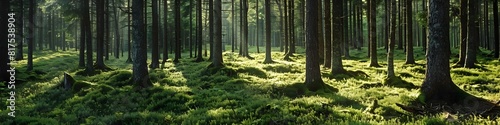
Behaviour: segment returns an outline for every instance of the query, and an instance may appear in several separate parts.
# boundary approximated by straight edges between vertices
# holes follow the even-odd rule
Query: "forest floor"
[[[150,78],[155,86],[141,90],[134,89],[130,81],[132,75],[131,64],[125,62],[127,55],[116,60],[113,56],[105,63],[114,70],[100,73],[93,76],[82,76],[77,74],[85,69],[78,68],[78,51],[53,52],[49,51],[35,52],[33,72],[26,72],[26,60],[20,61],[17,67],[16,102],[16,117],[12,118],[6,114],[11,111],[5,108],[9,103],[0,103],[0,124],[23,124],[37,122],[43,124],[148,124],[152,123],[165,124],[326,124],[449,124],[453,123],[478,124],[494,124],[500,121],[477,117],[462,118],[459,114],[444,113],[428,115],[415,115],[405,111],[395,105],[396,103],[407,104],[416,99],[420,89],[389,86],[383,84],[386,74],[386,56],[384,48],[378,49],[380,68],[368,67],[369,62],[365,48],[360,51],[351,49],[351,58],[342,60],[346,70],[366,72],[368,76],[351,77],[344,75],[331,76],[329,69],[322,67],[321,72],[326,84],[339,89],[337,93],[322,91],[312,92],[305,90],[303,83],[305,76],[305,57],[303,48],[298,48],[291,62],[283,60],[283,53],[279,52],[279,48],[273,48],[273,64],[263,64],[265,53],[256,53],[253,47],[250,55],[256,58],[252,60],[242,57],[238,57],[236,53],[224,52],[225,65],[236,71],[237,75],[229,76],[223,72],[212,74],[203,73],[210,62],[206,61],[199,63],[193,62],[188,53],[183,53],[180,63],[175,64],[170,61],[165,64],[164,69],[150,70]],[[489,52],[484,49],[478,60],[483,69],[452,68],[451,73],[452,79],[459,87],[476,96],[495,101],[500,100],[500,62],[490,57]],[[395,50],[395,73],[404,80],[417,86],[422,84],[425,71],[425,55],[421,48],[415,48],[416,65],[404,65],[405,56],[403,50]],[[69,92],[60,87],[64,71],[73,76],[77,82]],[[453,49],[450,62],[457,62],[458,50]],[[3,89],[0,96],[5,101],[9,96],[7,90]]]

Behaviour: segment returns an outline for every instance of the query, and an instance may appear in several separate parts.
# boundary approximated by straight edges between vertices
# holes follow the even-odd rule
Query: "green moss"
[[[351,51],[352,58],[343,60],[346,71],[353,71],[361,75],[349,75],[329,76],[331,69],[321,68],[322,77],[325,84],[322,89],[315,91],[308,91],[304,83],[305,75],[305,60],[304,49],[299,46],[292,62],[283,60],[283,52],[278,52],[279,48],[275,47],[272,56],[276,63],[270,64],[261,64],[266,54],[262,53],[252,53],[257,49],[252,45],[250,53],[254,60],[227,53],[224,57],[226,67],[212,68],[206,67],[211,63],[207,61],[196,63],[190,58],[181,59],[179,63],[166,62],[163,69],[149,70],[150,79],[155,83],[152,87],[145,89],[135,89],[129,82],[132,76],[131,68],[133,64],[125,63],[126,58],[115,59],[111,58],[105,63],[112,68],[121,70],[95,73],[91,76],[79,75],[84,69],[77,69],[78,51],[53,52],[49,51],[35,52],[35,72],[27,72],[19,73],[19,77],[26,81],[22,84],[16,84],[16,96],[16,105],[19,110],[19,116],[27,116],[22,123],[63,124],[392,124],[439,124],[444,123],[440,116],[425,116],[419,117],[400,115],[401,109],[393,105],[397,103],[404,104],[413,103],[412,100],[426,101],[424,95],[418,95],[420,90],[382,84],[386,76],[386,68],[369,68],[366,56],[367,47]],[[489,99],[495,99],[500,88],[497,84],[499,75],[498,61],[487,60],[480,55],[478,60],[488,70],[480,69],[464,69],[460,68],[452,69],[453,81],[471,93]],[[405,53],[401,50],[395,50],[395,70],[401,77],[399,82],[406,82],[418,85],[423,82],[425,70],[425,60],[423,48],[418,47],[414,49],[418,65],[404,65]],[[75,93],[65,91],[56,87],[64,71],[74,75],[78,85],[73,89]],[[465,124],[494,124],[492,120],[480,117],[460,120]],[[363,112],[371,103],[373,99],[379,100],[379,106],[374,110],[375,114],[367,114]],[[381,65],[385,63],[385,49],[378,48],[380,54],[379,59]],[[0,124],[13,124],[15,119],[0,115],[0,119],[9,119],[5,121],[0,121]],[[26,61],[19,61],[18,71],[25,71]],[[0,109],[0,113],[6,114],[8,110]],[[182,57],[189,57],[189,53],[183,53]],[[5,107],[7,103],[2,103],[0,106]],[[465,96],[468,94],[460,94],[456,96]],[[362,83],[377,83],[366,85]],[[453,50],[454,55],[459,51]]]
[[[74,92],[78,92],[85,88],[89,88],[92,84],[92,83],[85,81],[78,81],[73,85],[72,89]]]

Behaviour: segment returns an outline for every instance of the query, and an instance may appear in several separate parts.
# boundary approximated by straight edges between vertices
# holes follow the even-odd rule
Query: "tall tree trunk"
[[[24,34],[24,15],[24,9],[25,9],[23,0],[17,0],[20,8],[19,7],[20,12],[18,13],[19,15],[19,17],[17,21],[17,32],[19,37],[16,38],[18,38],[16,43],[17,43],[16,49],[17,51],[15,56],[15,60],[23,60],[23,45],[24,39],[26,36]]]
[[[500,47],[499,44],[500,37],[499,30],[499,26],[498,9],[498,0],[494,0],[493,7],[494,29],[493,27],[494,31],[494,38],[495,36],[494,45],[494,56],[495,58],[499,58]]]
[[[213,56],[213,52],[214,48],[213,50],[214,45],[213,47],[214,37],[213,39],[214,35],[214,23],[213,2],[215,0],[208,0],[209,7],[208,11],[209,11],[208,17],[209,15],[209,35],[210,51],[210,55],[209,60],[212,60]]]
[[[397,30],[398,28],[398,47],[397,49],[403,50],[403,31],[404,33],[403,26],[403,21],[401,17],[402,13],[401,11],[403,10],[401,6],[402,6],[402,1],[404,0],[398,0],[397,7],[398,5],[397,11],[398,9],[398,25]]]
[[[422,45],[424,53],[426,50],[427,52],[427,39],[428,41],[427,34],[427,26],[423,25],[422,28]],[[423,12],[427,12],[428,11],[427,8],[427,0],[422,0],[422,4]]]
[[[288,31],[289,26],[288,23],[289,25],[288,11],[289,13],[287,3],[288,0],[284,0],[284,42],[285,46],[284,44],[285,56],[288,53],[289,49],[289,44],[288,46],[289,40],[289,29]]]
[[[99,0],[97,1],[96,2],[96,6],[97,24],[96,28],[97,32],[97,42],[96,40],[97,48],[96,67],[94,68],[99,69],[105,69],[104,60],[104,44],[105,32],[104,34],[105,28],[105,15],[104,17],[105,9],[105,5],[103,0]]]
[[[3,0],[1,1],[0,2],[0,16],[0,25],[1,23],[0,27],[0,35],[0,43],[2,44],[0,47],[0,57],[0,71],[1,69],[0,75],[2,78],[0,79],[2,83],[3,82],[8,83],[10,80],[10,73],[5,71],[10,70],[10,66],[9,64],[10,62],[8,52],[9,52],[8,47],[10,47],[6,45],[11,44],[13,44],[8,42],[12,37],[8,37],[9,31],[8,33],[8,28],[9,28],[7,24],[10,22],[8,20],[10,17],[6,15],[9,15],[10,7],[10,0]],[[16,18],[15,14],[14,16],[13,14],[13,18]]]
[[[152,35],[153,39],[151,47],[152,47],[152,61],[150,65],[150,68],[153,69],[159,68],[159,42],[158,37],[159,33],[158,26],[159,28],[158,22],[159,24],[158,11],[158,0],[152,0],[152,13],[153,21],[152,19],[153,24],[152,25]]]
[[[132,24],[133,30],[132,29],[133,34],[134,52],[134,61],[132,71],[133,69],[133,76],[132,80],[133,84],[134,84],[139,87],[144,88],[152,86],[152,84],[149,78],[147,64],[147,43],[148,42],[144,41],[143,37],[146,37],[144,30],[144,22],[143,24],[144,19],[143,14],[144,6],[144,2],[141,0],[133,0],[132,13],[133,14],[132,18],[133,22]]]
[[[272,63],[273,61],[271,55],[271,5],[270,0],[265,0],[265,27],[266,47],[266,51],[264,63]]]
[[[394,55],[395,41],[396,21],[396,12],[397,14],[396,7],[396,0],[390,0],[391,5],[390,8],[391,9],[390,14],[390,30],[389,41],[388,45],[389,45],[387,57],[387,61],[388,65],[387,70],[388,68],[387,74],[387,78],[391,78],[396,77],[394,70]]]
[[[33,53],[34,47],[35,33],[34,35],[35,23],[34,18],[36,14],[35,13],[36,3],[35,0],[28,0],[30,1],[29,8],[29,16],[28,18],[29,22],[28,35],[29,33],[28,40],[28,58],[27,67],[27,71],[32,71],[33,69]]]
[[[377,53],[377,49],[376,32],[376,3],[375,1],[371,1],[369,6],[370,8],[370,28],[369,33],[370,31],[370,65],[368,66],[373,67],[380,67],[379,63],[378,65]]]
[[[110,15],[109,4],[109,0],[104,0],[104,5],[103,5],[105,8],[103,12],[104,12],[105,32],[104,30],[105,34],[104,41],[105,49],[104,54],[105,60],[109,60],[110,46],[111,42],[110,44],[111,39],[110,34],[111,30],[110,29]]]
[[[414,56],[413,51],[413,31],[412,12],[412,0],[406,0],[406,33],[406,43],[407,41],[406,47],[407,51],[406,52],[406,60],[405,64],[415,64]]]
[[[318,16],[318,1],[311,0],[307,0],[306,3],[306,40],[306,73],[305,84],[307,88],[311,91],[316,91],[324,87],[325,85],[321,77],[320,69],[319,64],[320,62],[318,50],[318,26],[317,22]]]
[[[170,27],[169,28],[168,19],[168,0],[163,0],[164,18],[163,22],[164,24],[164,28],[163,30],[164,36],[163,43],[164,41],[163,56],[162,65],[165,64],[168,58],[168,46],[170,42],[169,41],[169,36],[168,31]],[[201,52],[201,49],[200,50]]]
[[[295,50],[294,27],[294,4],[293,0],[291,1],[289,1],[289,7],[288,28],[288,51],[285,56],[284,59],[285,60],[291,60],[290,57],[291,55],[292,57]],[[323,52],[321,49],[323,49],[324,48],[320,48],[320,50],[322,54]],[[321,20],[318,21],[322,22]],[[319,46],[322,47],[322,45]],[[320,55],[322,56],[324,55]]]
[[[342,17],[343,15],[342,10],[342,6],[345,4],[342,4],[343,0],[334,0],[333,3],[333,23],[333,34],[332,51],[331,60],[332,58],[331,66],[332,70],[332,74],[336,75],[337,74],[343,74],[345,73],[345,69],[343,68],[342,59],[341,49],[342,45],[342,37],[344,33],[343,31],[342,33],[342,25],[343,21]]]
[[[259,46],[259,32],[260,34],[259,29],[259,25],[260,27],[259,20],[259,0],[256,0],[256,32],[255,36],[256,34],[256,38],[255,42],[256,42],[257,53],[260,53]]]
[[[196,34],[197,38],[197,56],[196,62],[200,62],[203,61],[202,52],[202,46],[203,42],[202,37],[202,32],[203,28],[202,21],[202,0],[197,0],[196,11],[197,9],[197,19],[196,17],[197,23],[197,30]]]
[[[249,50],[248,45],[249,44],[248,39],[248,21],[247,17],[248,7],[248,1],[246,0],[242,0],[242,13],[241,18],[242,16],[242,22],[243,44],[241,49],[243,49],[242,52],[243,53],[242,56],[252,59],[254,58],[250,56],[248,50]]]
[[[79,67],[85,67],[85,51],[86,45],[85,47],[86,39],[86,35],[85,15],[88,13],[85,13],[85,6],[88,6],[84,4],[86,0],[81,0],[80,3],[81,10],[82,12],[80,16],[80,43],[79,48],[80,46],[79,55]],[[41,47],[40,43],[39,46],[40,47]],[[42,48],[38,49],[41,50],[41,49]]]
[[[466,54],[464,67],[469,68],[473,68],[477,66],[475,65],[476,59],[476,55],[479,48],[479,26],[478,11],[479,5],[477,0],[469,0],[469,5],[468,3],[469,9],[468,20],[468,27],[469,31],[468,33],[467,50]]]
[[[85,27],[84,25],[85,30],[85,34],[86,38],[85,37],[86,43],[86,48],[87,46],[86,52],[87,56],[86,69],[86,73],[89,75],[94,73],[93,60],[93,50],[92,39],[91,24],[89,8],[89,0],[83,0],[84,2],[84,9],[83,14],[84,12],[84,17]]]
[[[212,63],[211,65],[215,67],[221,67],[223,66],[222,47],[222,6],[221,0],[215,0],[214,3],[214,10],[210,10],[214,12],[214,28],[215,26],[214,33],[214,45],[213,52],[215,52],[210,54],[212,55],[213,53]]]
[[[236,20],[235,16],[235,12],[234,1],[236,0],[231,0],[231,25],[232,25],[231,30],[231,52],[235,53],[234,52],[235,48],[235,23],[236,22],[235,18]]]
[[[181,0],[175,0],[175,54],[174,63],[178,63],[180,58],[181,58],[181,39],[181,21],[180,14]],[[211,1],[213,0],[209,0]],[[212,53],[211,54],[212,56]]]
[[[131,40],[132,42],[131,36],[132,38],[131,27],[132,27],[131,22],[132,22],[131,17],[132,13],[128,13],[127,16],[128,29],[127,32],[128,30],[127,36],[128,34],[128,41],[127,39],[128,46],[127,44],[128,50],[127,48],[128,52],[128,56],[126,61],[127,63],[131,63],[133,62],[132,59]],[[128,10],[131,10],[132,9],[131,5],[130,0],[127,0],[127,6]]]
[[[39,39],[38,37],[38,50],[41,51],[42,51],[44,47],[42,46],[44,46],[43,41],[45,41],[44,37],[46,32],[44,29],[44,18],[43,18],[45,14],[43,12],[39,7],[38,11],[39,10],[38,12],[40,12],[39,17],[39,24],[41,24],[37,27],[39,27],[38,33],[40,37]],[[83,15],[80,20],[80,22],[83,18]],[[82,1],[81,3],[83,3]],[[83,42],[85,42],[84,40]]]
[[[349,17],[348,12],[348,4],[347,0],[344,0],[343,3],[343,11],[342,9],[343,16],[342,31],[345,32],[342,38],[343,39],[343,43],[342,46],[343,46],[342,50],[343,50],[342,52],[345,58],[350,58],[349,49],[349,39],[348,18]]]
[[[192,18],[193,1],[192,3],[193,0],[189,0],[190,4],[188,5],[190,6],[189,9],[189,26],[190,24],[189,29],[189,44],[190,58],[193,58],[193,53],[192,48],[193,50],[192,46],[193,42],[193,35],[192,30],[193,28],[192,21],[193,23]]]
[[[468,33],[468,0],[460,0],[460,38],[461,36],[460,45],[459,61],[454,65],[457,67],[463,67],[465,63],[466,53],[467,49]]]
[[[119,20],[117,12],[118,5],[116,4],[115,3],[116,0],[112,0],[112,5],[114,5],[113,11],[114,19],[115,36],[115,51],[114,55],[118,60],[119,56],[119,50],[121,47],[120,43],[121,41],[119,26]]]
[[[323,28],[323,20],[322,11],[320,10],[324,10],[322,8],[322,2],[321,0],[317,0],[318,4],[318,8],[315,8],[319,10],[317,11],[318,15],[317,17],[318,17],[316,21],[317,21],[318,29],[317,33],[318,37],[318,46],[319,46],[318,50],[319,54],[320,64],[323,63],[322,60],[324,60],[324,48]],[[293,19],[294,18],[290,18],[290,23]],[[292,3],[293,1],[293,0],[289,2]],[[294,16],[290,14],[290,16],[291,16],[293,17]],[[292,41],[291,39],[290,41]]]
[[[429,16],[428,20],[429,32],[429,44],[427,53],[426,57],[427,59],[427,63],[425,77],[424,81],[420,90],[421,92],[420,96],[425,98],[425,103],[429,105],[433,103],[444,103],[451,104],[458,103],[460,100],[465,98],[466,93],[456,86],[452,81],[450,74],[449,60],[450,56],[450,51],[449,28],[450,27],[449,20],[449,7],[450,5],[448,0],[430,0],[429,9]]]
[[[357,0],[357,3],[361,5],[358,5],[356,5],[357,9],[357,14],[358,12],[357,19],[357,28],[359,32],[357,33],[358,35],[358,39],[359,43],[358,41],[359,47],[358,45],[358,50],[361,50],[361,47],[363,47],[364,39],[363,40],[364,36],[364,35],[362,23],[362,14],[363,16],[362,7],[360,6],[362,6],[362,2],[361,0]]]
[[[324,3],[324,12],[325,16],[324,21],[325,26],[324,27],[325,31],[325,35],[324,50],[325,50],[324,54],[324,67],[329,68],[331,67],[332,62],[332,46],[331,35],[332,37],[331,30],[331,16],[330,10],[331,12],[330,5],[330,0],[325,0]],[[341,3],[334,3],[337,4],[341,4],[342,1],[335,1]],[[334,10],[336,9],[335,7]],[[335,35],[337,35],[336,33]]]

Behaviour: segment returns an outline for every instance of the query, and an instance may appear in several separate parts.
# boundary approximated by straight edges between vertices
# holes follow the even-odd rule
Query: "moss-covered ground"
[[[33,72],[26,72],[26,60],[19,61],[16,86],[16,117],[12,118],[5,114],[11,111],[4,108],[9,104],[5,100],[9,97],[7,89],[1,90],[0,117],[0,124],[25,124],[29,123],[50,124],[166,124],[322,124],[451,124],[459,123],[468,124],[497,124],[499,120],[477,117],[463,118],[455,114],[455,120],[450,120],[446,113],[427,115],[414,115],[396,107],[396,103],[406,104],[416,99],[419,93],[418,87],[422,84],[425,71],[425,55],[421,48],[415,48],[416,65],[404,65],[405,56],[403,50],[395,50],[395,73],[403,80],[416,86],[418,88],[385,85],[383,81],[386,77],[386,54],[383,48],[378,49],[380,68],[368,67],[367,49],[351,50],[351,58],[343,60],[344,68],[350,71],[362,71],[369,76],[363,76],[331,75],[329,69],[322,67],[321,71],[325,83],[338,89],[338,92],[324,91],[310,92],[305,89],[303,83],[305,76],[305,57],[303,48],[298,48],[291,61],[283,61],[283,53],[277,48],[273,48],[273,60],[277,63],[263,64],[265,53],[255,53],[254,47],[251,54],[256,59],[250,60],[230,52],[224,52],[225,66],[231,70],[214,73],[206,73],[205,69],[211,63],[207,61],[199,63],[193,62],[194,58],[189,58],[189,53],[184,53],[180,63],[167,62],[162,69],[150,70],[150,78],[154,84],[152,88],[137,90],[129,81],[132,75],[131,64],[125,63],[126,55],[118,59],[111,57],[106,63],[113,71],[100,72],[93,76],[77,75],[85,69],[78,67],[78,51],[53,52],[49,51],[35,52]],[[451,70],[452,79],[459,87],[474,95],[493,101],[500,99],[500,62],[490,57],[489,52],[484,49],[478,60],[481,69],[455,68]],[[68,72],[77,81],[71,90],[65,91],[60,85],[64,72]],[[456,62],[458,50],[453,50],[450,63]]]

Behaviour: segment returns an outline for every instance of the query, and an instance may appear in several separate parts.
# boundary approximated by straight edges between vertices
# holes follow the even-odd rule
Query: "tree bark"
[[[85,47],[86,39],[86,31],[85,19],[84,21],[86,13],[83,13],[86,11],[84,10],[86,5],[85,4],[85,0],[81,0],[80,3],[81,10],[82,12],[80,16],[80,39],[79,62],[79,67],[85,67],[85,51],[86,45]],[[41,44],[38,45],[41,46]],[[42,50],[41,48],[40,50]]]
[[[266,51],[264,63],[272,63],[273,61],[271,57],[271,7],[270,0],[265,0],[265,27],[266,47]]]
[[[396,7],[396,0],[390,0],[391,5],[390,6],[391,11],[390,12],[390,33],[389,37],[387,61],[388,65],[387,70],[388,68],[387,74],[387,78],[391,78],[396,77],[394,70],[394,56],[395,42],[396,20],[396,12],[397,14]]]
[[[133,35],[134,51],[135,57],[134,55],[133,70],[133,77],[132,81],[135,85],[139,87],[146,88],[152,86],[152,84],[149,78],[147,64],[147,42],[142,39],[146,36],[144,31],[143,14],[144,4],[143,0],[133,0],[132,12],[133,16],[132,15],[133,25],[132,23],[133,31],[132,29]]]
[[[115,1],[117,0],[112,0],[113,3],[111,4],[115,6],[113,11],[114,19],[115,36],[115,51],[114,55],[118,60],[119,56],[119,50],[121,47],[120,42],[121,44],[121,39],[119,27],[119,20],[117,12],[118,10],[117,11],[118,6],[114,3],[116,3]]]
[[[196,37],[197,35],[197,43],[198,41],[197,48],[197,57],[196,62],[200,62],[203,61],[202,52],[202,46],[203,42],[202,37],[202,32],[203,28],[202,21],[202,0],[197,0],[196,10],[197,10],[197,28]]]
[[[96,6],[97,24],[96,28],[97,32],[96,34],[97,42],[96,40],[97,47],[97,51],[96,64],[95,68],[98,69],[105,69],[104,58],[104,50],[105,26],[105,19],[104,12],[105,14],[104,7],[105,9],[105,4],[103,0],[99,0],[97,1],[96,2]]]
[[[377,56],[377,52],[376,29],[376,3],[375,1],[371,1],[369,6],[370,8],[370,26],[369,30],[370,34],[369,33],[370,39],[370,67],[380,67],[380,64],[379,66]]]
[[[427,53],[426,57],[427,59],[427,63],[425,77],[424,81],[420,90],[426,104],[441,103],[453,104],[465,98],[466,93],[456,86],[451,80],[449,63],[450,51],[449,28],[450,27],[449,20],[449,0],[430,0],[429,9],[429,18],[428,22],[429,32],[429,44]]]
[[[210,51],[210,55],[209,59],[212,60],[214,51],[212,50],[214,50],[213,46],[214,38],[214,16],[213,9],[214,11],[213,5],[213,1],[215,0],[208,0],[209,7],[208,11],[209,11],[208,17],[209,21],[209,35]]]
[[[168,31],[170,27],[169,28],[168,21],[168,0],[163,0],[164,18],[163,22],[164,24],[164,33],[163,31],[164,35],[163,44],[164,44],[163,53],[163,57],[162,64],[165,64],[168,58],[168,50],[169,36]],[[201,49],[200,50],[201,52]]]
[[[477,0],[469,0],[469,5],[468,3],[469,9],[468,20],[468,27],[469,31],[468,33],[467,50],[466,54],[464,67],[469,68],[474,68],[477,66],[475,65],[476,59],[476,55],[479,48],[479,23],[478,10],[479,4]]]
[[[325,32],[324,53],[324,67],[329,68],[331,67],[332,63],[332,43],[331,39],[332,35],[331,30],[331,21],[330,4],[330,0],[325,0],[324,3],[324,12],[325,16],[324,21],[325,27],[324,25]],[[336,4],[341,4],[342,1],[335,1],[341,3],[333,3]],[[334,10],[336,9],[335,7]],[[339,34],[334,34],[337,35]],[[335,31],[334,33],[336,33]],[[336,56],[338,56],[337,54]],[[335,58],[334,56],[333,58]]]
[[[212,10],[214,14],[213,16],[214,20],[214,45],[213,52],[215,53],[211,53],[212,57],[212,63],[211,65],[215,67],[223,67],[222,46],[222,15],[221,10],[222,10],[221,6],[222,6],[221,0],[215,0],[214,3],[214,10]]]
[[[412,0],[406,0],[406,33],[406,43],[407,41],[406,48],[406,60],[405,64],[415,64],[413,49],[413,31],[412,10]]]
[[[345,69],[343,68],[342,59],[341,49],[342,45],[342,37],[344,33],[343,31],[342,33],[342,24],[343,20],[342,17],[343,15],[342,10],[342,6],[345,4],[342,4],[343,0],[334,0],[333,9],[333,34],[332,51],[331,60],[332,58],[331,66],[332,70],[332,74],[336,75],[337,74],[341,74],[345,73]]]
[[[151,69],[154,69],[159,68],[159,42],[158,38],[159,32],[158,25],[159,21],[158,14],[158,0],[152,0],[152,16],[153,18],[152,23],[153,21],[152,28],[152,35],[153,39],[151,47],[152,47],[152,58],[150,66]]]
[[[9,28],[7,24],[10,22],[8,22],[9,16],[6,15],[8,15],[10,10],[10,0],[3,0],[1,1],[0,2],[0,14],[3,16],[0,16],[0,24],[4,24],[2,25],[0,25],[0,35],[0,43],[2,43],[2,45],[0,47],[0,57],[0,70],[3,72],[0,72],[0,76],[2,77],[0,80],[3,82],[8,83],[10,80],[10,76],[9,72],[5,72],[10,69],[10,65],[7,63],[10,63],[8,52],[8,47],[7,45],[9,44],[8,39],[13,38],[8,36],[7,34],[9,34],[8,29]]]
[[[306,74],[305,83],[307,88],[311,91],[316,91],[324,87],[325,85],[321,77],[319,64],[318,41],[318,25],[316,20],[318,19],[318,1],[311,0],[307,0],[306,3],[306,58]]]
[[[468,0],[460,0],[460,24],[461,22],[460,29],[460,35],[461,39],[460,42],[460,46],[459,61],[454,65],[458,67],[463,67],[465,63],[466,53],[467,49],[468,33]]]
[[[181,39],[181,19],[180,14],[181,0],[175,0],[175,57],[173,62],[176,63],[178,63],[180,58],[181,58]],[[214,0],[209,0],[212,1]],[[212,56],[212,53],[211,54]]]
[[[23,60],[23,44],[25,36],[24,35],[24,16],[24,9],[25,9],[23,0],[17,0],[20,8],[18,9],[20,10],[18,14],[18,17],[20,18],[15,18],[19,20],[15,21],[18,23],[16,27],[17,31],[18,29],[17,34],[18,38],[16,44],[17,42],[16,51],[17,51],[15,56],[15,60]]]
[[[494,56],[495,58],[499,58],[500,47],[499,44],[500,37],[499,34],[499,26],[498,9],[498,0],[494,0],[493,7],[494,29],[493,27],[494,31],[494,38],[495,36],[494,45]]]
[[[87,47],[86,54],[87,54],[86,73],[89,75],[94,73],[93,60],[93,50],[92,39],[91,24],[89,8],[89,0],[83,0],[84,2],[84,20],[85,24],[84,29],[85,27],[86,44],[85,46]]]
[[[27,67],[27,71],[32,71],[33,69],[33,54],[34,44],[35,36],[34,32],[35,26],[34,18],[35,16],[35,10],[34,10],[36,6],[35,3],[36,3],[35,0],[28,0],[30,1],[29,6],[29,14],[30,16],[28,18],[29,22],[28,35],[29,33],[28,40],[28,56]]]

